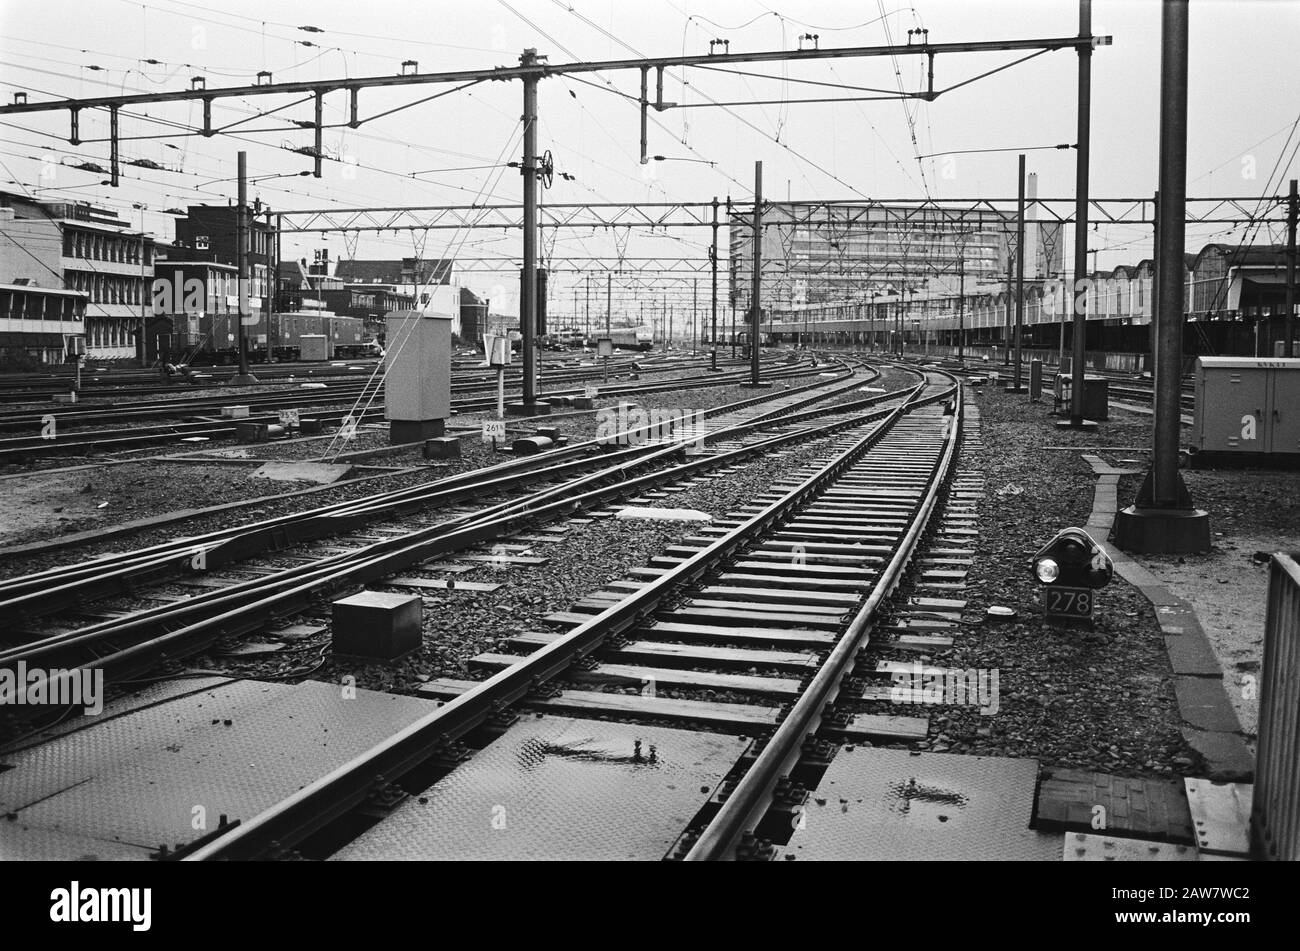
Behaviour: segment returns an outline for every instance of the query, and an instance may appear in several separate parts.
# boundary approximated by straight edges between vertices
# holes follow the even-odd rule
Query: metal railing
[[[1300,567],[1292,554],[1276,553],[1271,557],[1263,656],[1256,771],[1251,819],[1252,851],[1259,860],[1300,861]]]

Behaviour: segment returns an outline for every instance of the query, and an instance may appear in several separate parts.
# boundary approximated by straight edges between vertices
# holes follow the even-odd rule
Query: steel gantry
[[[1081,57],[1111,40],[1083,30],[1076,36],[931,44],[927,33],[916,43],[830,48],[806,48],[732,53],[728,44],[711,43],[708,54],[702,54],[551,64],[534,49],[525,49],[516,66],[420,73],[416,63],[404,64],[400,74],[275,83],[267,73],[256,84],[208,88],[205,76],[194,76],[187,90],[30,102],[24,92],[8,105],[0,106],[0,114],[14,115],[67,110],[69,117],[69,142],[80,144],[79,118],[86,109],[107,109],[111,115],[111,184],[118,185],[118,117],[124,107],[171,102],[199,102],[203,109],[202,129],[185,128],[185,132],[211,137],[227,129],[212,124],[212,102],[222,99],[298,94],[313,101],[315,121],[298,124],[313,133],[313,144],[291,150],[313,158],[313,174],[319,179],[323,160],[323,103],[325,95],[341,93],[349,97],[349,121],[341,125],[350,128],[481,83],[519,80],[522,84],[524,148],[519,167],[524,186],[520,225],[524,229],[520,318],[525,364],[522,412],[531,413],[536,393],[536,359],[538,186],[553,173],[550,166],[541,164],[537,149],[537,91],[540,80],[558,76],[634,70],[640,72],[641,162],[647,163],[647,112],[685,107],[662,99],[665,70],[699,68],[728,71],[732,65],[911,56],[926,57],[925,88],[884,96],[848,96],[843,99],[898,98],[932,101],[948,92],[1051,51],[1077,50]],[[935,85],[937,59],[957,54],[1000,52],[1020,54],[1011,62],[942,88]],[[452,87],[397,108],[362,117],[360,99],[362,89],[413,87],[444,84]],[[655,72],[656,98],[649,99],[649,76]],[[725,106],[729,103],[695,103],[690,107]]]
[[[1016,215],[1017,198],[1002,199],[864,199],[765,201],[764,228],[833,226],[865,229],[910,226],[965,228],[973,224],[1001,227]],[[521,229],[523,204],[484,204],[305,209],[277,211],[283,232],[373,232],[406,230]],[[712,228],[712,202],[608,203],[547,203],[539,208],[539,229],[643,229],[666,232],[675,228]],[[1188,198],[1187,224],[1228,224],[1258,221],[1285,224],[1287,215],[1280,208],[1262,213],[1250,208],[1260,202],[1259,196],[1241,197]],[[1154,197],[1089,199],[1089,221],[1100,224],[1154,224],[1156,211]],[[1074,198],[1026,198],[1026,215],[1042,223],[1068,224],[1074,222]],[[791,214],[774,219],[771,214],[778,208]],[[732,210],[748,217],[752,200],[744,211]]]

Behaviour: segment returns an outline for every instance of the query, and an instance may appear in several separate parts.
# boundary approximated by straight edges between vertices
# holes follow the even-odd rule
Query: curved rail
[[[960,433],[962,389],[954,380],[955,403],[949,440],[925,495],[903,539],[875,582],[869,595],[810,683],[684,858],[687,862],[734,858],[738,847],[759,823],[772,802],[777,783],[792,770],[799,757],[806,737],[818,731],[826,704],[833,702],[847,673],[852,669],[857,652],[866,644],[880,606],[901,581],[953,469]]]
[[[228,828],[184,857],[189,860],[253,858],[297,842],[365,799],[374,788],[407,772],[510,705],[522,699],[539,684],[560,675],[607,640],[646,618],[685,585],[692,583],[786,517],[864,455],[903,414],[905,405],[876,413],[876,426],[823,468],[682,562],[534,653],[477,685],[319,780],[248,821]],[[944,397],[921,398],[923,384],[910,391],[906,407]],[[861,427],[867,420],[861,416],[847,425]],[[843,429],[846,423],[826,428]]]

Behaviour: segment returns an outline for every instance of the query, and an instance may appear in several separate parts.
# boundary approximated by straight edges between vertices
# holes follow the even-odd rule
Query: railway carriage
[[[612,338],[615,349],[646,351],[652,349],[653,344],[650,332],[641,328],[619,328],[610,330],[608,337]],[[606,336],[605,334],[597,334],[595,339]]]
[[[373,349],[365,338],[364,319],[355,317],[345,317],[323,312],[295,312],[280,314],[259,313],[253,322],[245,326],[249,359],[254,362],[295,362],[302,359],[302,336],[324,337],[326,343],[326,359],[355,359],[370,355]],[[192,364],[232,364],[238,361],[239,317],[235,312],[218,312],[209,314],[164,316],[154,317],[149,328],[150,339],[156,342],[158,358]]]

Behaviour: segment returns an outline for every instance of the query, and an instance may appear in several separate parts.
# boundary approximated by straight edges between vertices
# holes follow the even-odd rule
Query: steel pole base
[[[242,374],[236,374],[230,378],[229,385],[239,386],[248,385],[254,385],[260,382],[255,375],[250,372]]]
[[[530,403],[522,402],[506,403],[505,412],[507,416],[530,417],[550,414],[551,406],[548,402],[535,401]]]
[[[1144,554],[1180,554],[1208,552],[1212,546],[1208,514],[1205,510],[1140,509],[1136,506],[1130,506],[1117,513],[1113,526],[1113,543],[1122,550]]]
[[[1098,422],[1091,420],[1070,420],[1059,420],[1055,423],[1057,430],[1073,430],[1093,432],[1098,430],[1099,426]]]
[[[389,440],[391,445],[397,445],[421,442],[427,439],[445,436],[445,419],[430,419],[428,420],[390,420]]]

